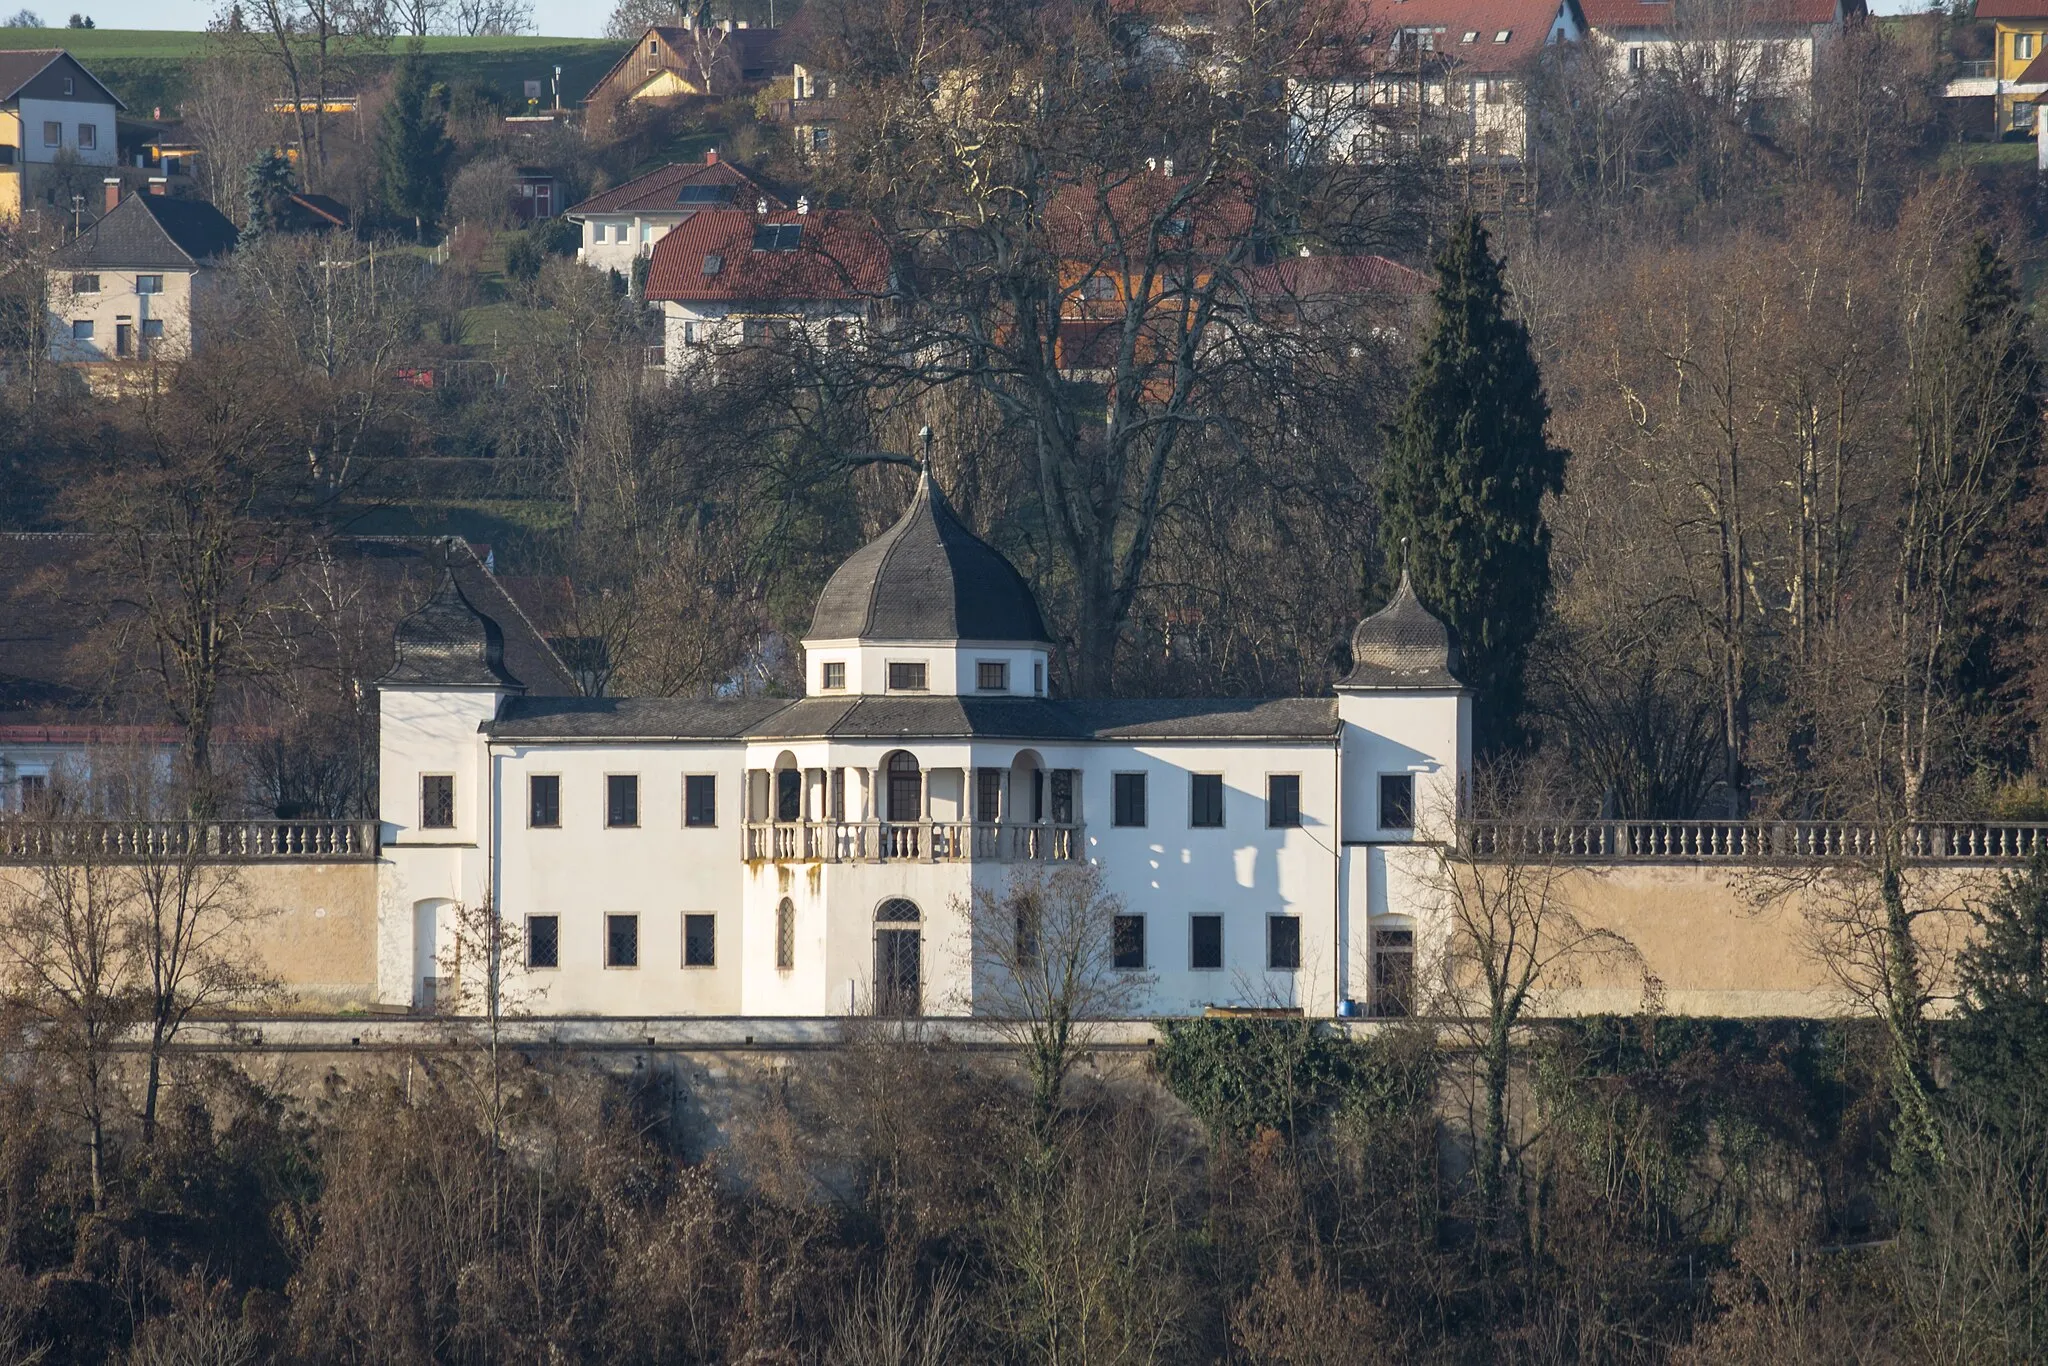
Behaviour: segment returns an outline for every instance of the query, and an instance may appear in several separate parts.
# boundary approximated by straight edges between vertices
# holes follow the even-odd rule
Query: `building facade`
[[[104,217],[54,255],[49,272],[47,335],[51,360],[72,364],[113,365],[173,361],[188,357],[204,344],[204,319],[212,296],[220,287],[218,269],[235,247],[238,230],[209,203],[154,194],[121,196],[118,180],[105,185],[109,202]]]
[[[1050,696],[1051,642],[1028,584],[1007,561],[965,528],[926,476],[902,520],[843,564],[821,594],[805,644],[806,691],[802,699],[628,699],[540,696],[506,667],[503,631],[452,579],[396,632],[396,665],[380,684],[382,859],[379,882],[378,995],[387,1004],[421,1007],[443,998],[480,912],[511,930],[505,989],[541,1015],[968,1016],[987,1004],[970,905],[1034,871],[1087,862],[1121,903],[1114,941],[1118,969],[1143,974],[1146,1014],[1192,1013],[1214,1004],[1295,1008],[1315,1017],[1401,1009],[1428,859],[1424,835],[1454,819],[1466,780],[1471,716],[1449,635],[1407,588],[1354,633],[1355,666],[1330,697],[1253,700],[1074,700]]]
[[[648,256],[663,237],[696,214],[709,209],[753,209],[765,203],[772,212],[788,208],[782,198],[759,183],[751,174],[709,149],[701,163],[674,163],[599,193],[565,210],[566,216],[581,225],[583,236],[577,260],[596,268],[616,271],[631,279],[636,258]]]
[[[0,222],[17,221],[33,207],[54,218],[73,214],[72,194],[84,189],[76,168],[113,167],[119,162],[115,114],[125,106],[68,53],[58,49],[0,51]]]

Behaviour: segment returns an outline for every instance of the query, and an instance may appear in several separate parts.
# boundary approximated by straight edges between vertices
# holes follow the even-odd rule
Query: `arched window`
[[[914,755],[900,751],[890,757],[888,764],[889,821],[901,823],[921,820],[922,792],[921,772]]]
[[[921,913],[915,902],[902,898],[892,898],[882,902],[876,913],[876,921],[881,922],[907,922],[914,923],[921,920]]]
[[[802,771],[794,768],[782,768],[776,772],[776,820],[780,822],[796,822],[802,819]]]
[[[874,997],[874,1010],[878,1016],[904,1018],[919,1015],[921,1008],[921,950],[920,911],[915,903],[900,897],[883,901],[876,911]]]
[[[794,968],[795,924],[796,914],[793,900],[785,897],[779,903],[776,913],[776,968],[781,971],[788,971]]]

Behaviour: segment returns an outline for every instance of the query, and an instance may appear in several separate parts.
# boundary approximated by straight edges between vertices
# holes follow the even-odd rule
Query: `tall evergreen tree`
[[[453,150],[427,65],[416,45],[401,61],[391,97],[383,113],[378,144],[384,202],[392,217],[413,222],[416,236],[425,237],[438,223],[446,203],[449,165]]]
[[[1548,443],[1545,429],[1549,412],[1526,326],[1508,314],[1502,263],[1477,216],[1468,217],[1437,258],[1436,315],[1409,398],[1394,427],[1379,483],[1388,580],[1396,580],[1405,556],[1418,594],[1458,632],[1465,681],[1476,691],[1475,739],[1483,752],[1498,752],[1521,743],[1525,661],[1548,597],[1550,541],[1542,510],[1543,497],[1562,490],[1566,453]]]
[[[252,162],[245,173],[245,193],[247,220],[240,236],[245,246],[276,228],[278,215],[285,202],[296,190],[295,174],[289,160],[280,151],[270,150]]]
[[[1979,933],[1960,953],[1957,965],[1959,993],[1955,1018],[1947,1034],[1954,1075],[1954,1091],[1984,1121],[2001,1128],[2039,1121],[2048,1098],[2048,853],[2041,853],[2023,876],[2010,876],[1979,917]]]

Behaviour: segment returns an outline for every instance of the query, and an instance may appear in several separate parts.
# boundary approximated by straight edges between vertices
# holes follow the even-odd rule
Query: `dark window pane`
[[[977,665],[977,688],[986,691],[1003,691],[1008,689],[1008,663],[1000,661],[980,661]]]
[[[716,810],[716,775],[690,775],[685,778],[685,824],[694,827],[710,827],[717,825]]]
[[[636,827],[639,822],[638,791],[638,775],[608,775],[606,780],[607,796],[607,827]]]
[[[1146,775],[1142,773],[1114,774],[1114,801],[1113,824],[1120,827],[1143,827],[1146,823]]]
[[[1413,776],[1409,774],[1384,774],[1379,779],[1380,795],[1379,826],[1383,829],[1413,829]]]
[[[846,665],[842,662],[826,662],[822,667],[822,685],[825,690],[840,690],[846,688]]]
[[[559,966],[559,918],[553,915],[537,915],[527,917],[527,966],[534,968],[555,968]]]
[[[1190,825],[1199,828],[1217,828],[1224,825],[1223,806],[1223,776],[1216,774],[1195,774],[1192,779],[1192,791]]]
[[[891,690],[917,691],[926,689],[926,664],[920,663],[889,663],[888,668],[888,685]]]
[[[1383,930],[1374,932],[1373,944],[1371,1012],[1381,1016],[1406,1016],[1412,1008],[1414,988],[1414,959],[1413,932],[1408,930]]]
[[[776,934],[776,965],[778,970],[791,970],[794,966],[795,923],[795,908],[790,898],[783,898],[777,907]],[[686,934],[686,952],[688,944]]]
[[[1283,915],[1268,916],[1268,967],[1277,970],[1297,970],[1300,966],[1300,922],[1298,917]]]
[[[606,919],[607,932],[606,963],[607,967],[622,968],[638,967],[638,915],[608,915]]]
[[[1120,969],[1142,969],[1145,965],[1145,917],[1141,915],[1118,915],[1113,918],[1113,965]]]
[[[1298,775],[1273,775],[1269,777],[1268,826],[1274,828],[1294,827],[1301,825],[1300,808],[1300,780]]]
[[[541,828],[560,826],[560,778],[556,775],[532,775],[529,781],[530,807],[530,825]]]
[[[796,769],[782,769],[777,771],[777,801],[776,820],[786,822],[799,821],[802,817],[802,772]]]
[[[1071,824],[1075,822],[1075,769],[1056,769],[1051,772],[1051,819],[1054,824]]]
[[[980,768],[976,774],[976,799],[974,820],[985,823],[994,823],[1001,819],[1002,770],[994,768]]]
[[[421,826],[428,829],[451,829],[454,825],[454,780],[452,775],[423,775],[421,781]]]
[[[710,967],[715,965],[715,917],[710,914],[689,914],[684,917],[684,967]]]
[[[1220,969],[1223,964],[1223,917],[1214,913],[1191,916],[1191,967],[1195,969]]]

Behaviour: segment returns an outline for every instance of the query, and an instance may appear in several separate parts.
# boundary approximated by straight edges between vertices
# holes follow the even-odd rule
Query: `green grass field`
[[[158,106],[171,116],[184,90],[189,62],[205,54],[210,37],[205,32],[103,29],[83,30],[46,28],[0,30],[0,48],[65,47],[121,97],[134,114],[146,117]],[[481,82],[500,92],[512,108],[522,102],[524,81],[540,80],[545,91],[554,66],[561,65],[563,105],[577,104],[616,59],[626,46],[615,40],[521,36],[513,37],[437,37],[425,39],[425,51],[433,61],[437,77],[450,83]],[[399,39],[384,55],[365,62],[366,79],[380,79],[383,67],[403,53],[405,42]]]

